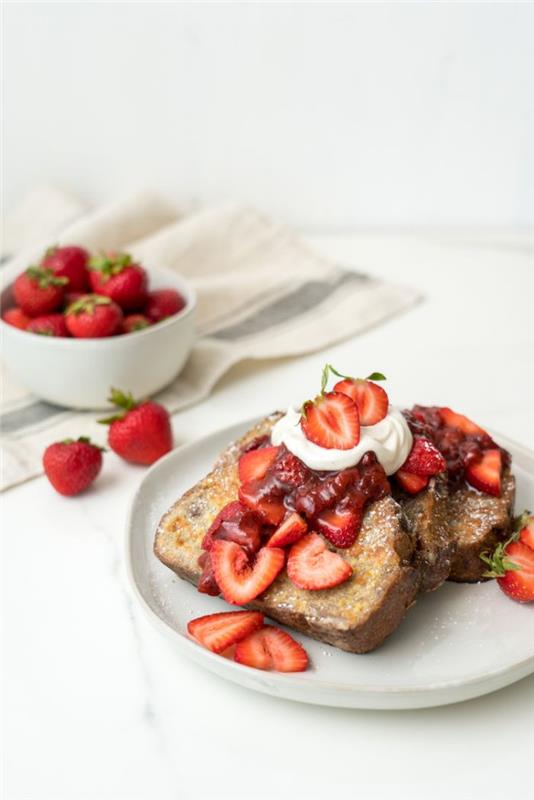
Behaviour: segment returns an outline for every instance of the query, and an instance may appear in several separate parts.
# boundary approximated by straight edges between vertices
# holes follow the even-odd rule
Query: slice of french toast
[[[267,590],[250,605],[275,620],[322,641],[351,652],[362,653],[372,650],[394,631],[415,599],[420,581],[420,570],[414,558],[413,540],[404,527],[400,506],[389,496],[368,507],[357,542],[350,548],[339,551],[353,568],[353,575],[348,581],[328,590],[308,591],[297,588],[289,579],[285,569]],[[201,575],[198,559],[202,552],[201,545],[204,535],[218,512],[228,503],[236,499],[239,484],[237,466],[240,454],[253,439],[268,434],[279,415],[274,415],[264,420],[224,451],[211,472],[178,500],[161,520],[156,533],[154,550],[157,557],[181,577],[196,585]]]

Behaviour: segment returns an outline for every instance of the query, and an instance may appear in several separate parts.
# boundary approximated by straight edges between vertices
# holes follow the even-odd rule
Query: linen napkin
[[[51,242],[80,244],[92,249],[108,248],[129,250],[150,271],[151,264],[178,270],[195,286],[198,294],[197,324],[198,340],[181,375],[157,397],[173,413],[206,397],[225,372],[242,359],[294,356],[328,347],[337,341],[356,334],[404,310],[420,298],[412,288],[385,283],[353,269],[344,269],[310,251],[289,229],[249,208],[230,205],[181,214],[161,196],[146,191],[84,213],[81,206],[56,190],[38,192],[39,201],[28,202],[6,221],[7,241],[21,248],[2,268],[6,284],[28,264],[36,261]],[[6,373],[0,411],[3,468],[0,489],[6,489],[40,474],[42,453],[47,444],[70,436],[91,435],[98,439],[101,429],[95,421],[102,414],[64,409],[32,397]],[[63,224],[77,209],[81,215],[73,222]]]

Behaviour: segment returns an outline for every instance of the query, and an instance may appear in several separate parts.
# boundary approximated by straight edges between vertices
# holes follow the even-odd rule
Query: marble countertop
[[[469,800],[483,791],[485,798],[528,797],[528,772],[533,756],[534,675],[491,695],[458,705],[410,712],[354,711],[308,706],[257,694],[221,680],[184,659],[150,626],[129,591],[123,565],[124,518],[129,499],[145,473],[107,453],[105,470],[92,489],[75,500],[59,497],[41,477],[3,495],[5,799],[10,800],[173,800],[235,798],[323,798],[342,793],[367,798],[400,797]],[[425,301],[404,315],[330,350],[327,359],[345,370],[356,364],[358,372],[383,371],[398,402],[443,402],[534,448],[534,325],[533,321],[534,271],[531,239],[525,235],[365,233],[340,236],[308,236],[311,245],[347,264],[423,290]],[[242,364],[225,377],[209,400],[172,418],[177,446],[215,429],[283,405],[302,394],[304,384],[312,391],[327,354],[319,353],[296,360]]]

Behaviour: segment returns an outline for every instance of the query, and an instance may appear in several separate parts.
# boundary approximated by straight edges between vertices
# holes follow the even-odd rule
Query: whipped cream
[[[277,446],[283,443],[288,449],[311,469],[322,471],[336,471],[355,466],[367,451],[373,451],[388,476],[395,473],[404,463],[412,448],[413,438],[405,418],[398,409],[390,406],[385,418],[373,426],[361,426],[359,445],[346,450],[324,448],[307,439],[300,424],[300,413],[290,406],[287,412],[274,426],[271,435],[272,444]]]

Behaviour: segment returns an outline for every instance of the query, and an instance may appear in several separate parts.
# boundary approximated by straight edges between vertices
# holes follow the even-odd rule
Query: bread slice
[[[284,570],[267,590],[250,605],[275,620],[322,641],[354,653],[363,653],[374,649],[398,626],[417,595],[420,577],[419,569],[414,560],[414,548],[412,538],[404,528],[400,506],[389,496],[370,506],[365,515],[359,536],[353,547],[340,551],[353,568],[353,575],[348,581],[332,589],[312,592],[299,589],[292,584]],[[268,434],[278,416],[274,415],[264,420],[224,452],[211,472],[178,500],[163,517],[157,529],[154,550],[157,557],[178,575],[196,585],[202,572],[198,564],[203,536],[214,518],[224,505],[236,499],[238,486],[237,463],[241,452],[253,439]]]

